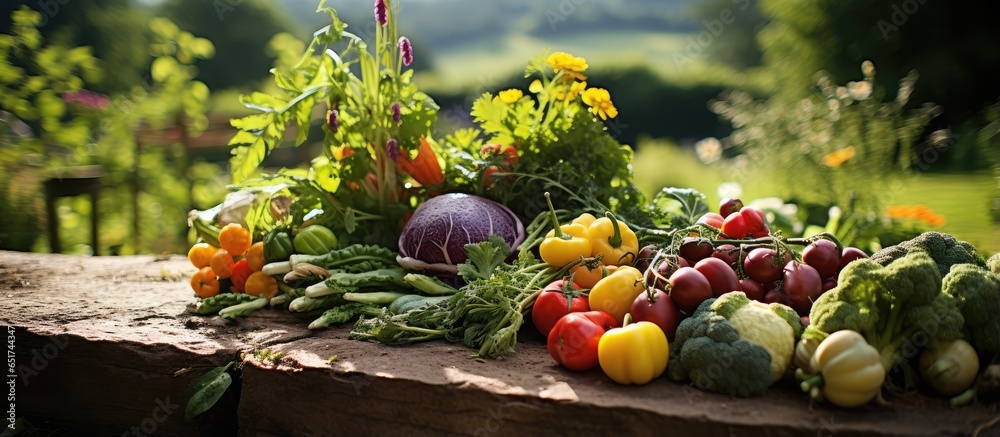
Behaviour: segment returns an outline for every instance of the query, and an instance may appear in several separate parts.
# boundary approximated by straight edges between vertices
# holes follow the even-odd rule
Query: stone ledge
[[[398,348],[348,340],[346,325],[312,333],[305,328],[311,317],[266,310],[237,322],[189,315],[184,309],[192,300],[186,277],[194,270],[182,256],[91,257],[0,252],[0,321],[17,327],[17,365],[38,371],[17,388],[17,412],[44,429],[68,429],[73,434],[118,435],[130,429],[155,426],[157,435],[352,435],[365,434],[442,435],[498,435],[605,434],[619,430],[638,435],[676,433],[705,436],[884,435],[966,435],[997,415],[996,404],[950,410],[944,400],[920,396],[895,401],[894,407],[845,410],[819,405],[812,410],[792,381],[784,380],[763,397],[743,399],[703,392],[662,379],[641,387],[618,386],[596,371],[577,373],[555,367],[537,334],[526,328],[514,354],[502,361],[469,359],[472,350],[442,341]],[[237,359],[244,352],[268,347],[285,353],[278,363],[261,362],[248,353],[241,379],[214,408],[190,424],[183,421],[184,392],[206,369]],[[178,410],[166,415],[155,409],[178,404]]]

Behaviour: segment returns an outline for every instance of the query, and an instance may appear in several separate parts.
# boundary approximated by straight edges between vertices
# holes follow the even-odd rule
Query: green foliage
[[[387,26],[375,26],[374,51],[358,36],[349,32],[334,10],[323,6],[321,1],[319,11],[330,15],[331,24],[317,31],[296,62],[292,64],[294,44],[285,37],[273,39],[271,47],[280,60],[272,72],[279,92],[275,94],[255,93],[241,97],[242,102],[257,113],[231,121],[239,131],[230,142],[233,154],[231,164],[234,183],[248,182],[271,151],[285,143],[287,123],[296,125],[295,146],[306,142],[316,109],[325,108],[322,126],[324,137],[323,156],[316,158],[306,173],[284,170],[283,174],[297,174],[296,179],[284,181],[308,187],[295,200],[298,204],[322,205],[323,214],[318,221],[331,227],[343,241],[373,243],[391,247],[397,243],[402,216],[416,203],[410,197],[426,197],[426,187],[403,192],[404,183],[428,185],[436,181],[419,180],[424,173],[409,168],[437,158],[415,153],[422,141],[430,141],[430,130],[437,118],[437,105],[412,83],[412,70],[404,68],[398,44],[401,38],[397,30],[398,2],[391,5]],[[399,122],[394,121],[393,104],[399,104]],[[390,139],[399,146],[389,151]]]
[[[42,16],[24,7],[13,14],[11,35],[0,35],[0,77],[17,76],[22,79],[1,81],[6,126],[16,134],[4,136],[4,144],[13,143],[0,157],[4,168],[17,169],[0,177],[16,177],[18,182],[7,184],[2,204],[15,207],[4,217],[4,228],[19,226],[18,238],[3,239],[3,247],[29,251],[44,248],[37,240],[43,215],[40,185],[45,178],[57,176],[68,166],[98,164],[106,170],[99,207],[81,198],[62,199],[57,206],[63,228],[82,228],[94,206],[101,209],[102,247],[91,250],[111,253],[181,251],[184,247],[184,221],[193,190],[197,201],[216,202],[221,192],[217,166],[196,162],[189,176],[182,173],[188,164],[184,149],[170,144],[139,147],[134,132],[181,126],[186,135],[195,136],[208,124],[204,115],[210,95],[206,84],[195,80],[194,62],[212,55],[215,47],[208,41],[182,31],[165,19],[155,19],[150,23],[149,82],[126,93],[104,96],[85,90],[102,77],[101,62],[92,56],[89,47],[68,47],[44,41],[37,28]],[[79,232],[66,235],[64,246],[71,247],[83,243],[90,236]],[[140,247],[131,246],[132,220],[138,220]]]
[[[458,179],[457,184],[477,179],[481,182],[472,185],[477,192],[499,201],[521,216],[534,217],[546,209],[541,193],[552,191],[553,202],[561,208],[586,208],[601,213],[609,207],[614,211],[637,210],[645,201],[632,182],[631,166],[632,150],[618,142],[603,121],[613,125],[617,111],[612,104],[605,115],[598,119],[599,109],[584,99],[585,94],[599,91],[595,87],[587,88],[583,71],[587,68],[585,59],[577,58],[579,72],[560,64],[552,58],[566,53],[555,53],[553,57],[539,56],[529,61],[524,77],[534,79],[526,93],[516,88],[493,95],[485,92],[473,105],[471,114],[488,138],[487,143],[514,146],[519,157],[516,163],[502,163],[488,153],[478,153],[473,149],[482,143],[471,139],[474,131],[460,131],[448,138],[454,151],[460,152],[452,166],[462,169],[461,173],[448,175]],[[502,174],[487,178],[485,173],[492,166],[513,174],[510,181]]]
[[[269,40],[276,34],[293,30],[294,26],[272,2],[264,0],[245,0],[240,2],[187,0],[170,0],[159,6],[155,14],[177,23],[180,27],[215,42],[221,49],[216,56],[199,64],[199,76],[211,89],[221,89],[233,87],[244,89],[255,86],[267,77],[267,72],[274,59],[265,52]]]
[[[726,142],[741,154],[733,159],[723,161],[723,165],[741,180],[764,178],[772,179],[785,187],[790,197],[801,203],[838,206],[844,210],[844,221],[850,224],[860,222],[862,227],[875,225],[873,217],[880,216],[886,199],[890,197],[897,177],[914,166],[923,165],[926,158],[918,153],[917,140],[930,120],[940,112],[935,105],[925,105],[916,109],[905,109],[917,76],[907,77],[895,98],[885,101],[885,90],[876,86],[874,66],[867,61],[862,65],[863,79],[838,87],[827,75],[820,73],[812,96],[794,100],[779,95],[761,102],[742,92],[731,92],[711,104],[711,109],[729,121],[735,129]],[[700,154],[717,156],[723,152],[706,144]],[[851,236],[845,227],[838,235],[848,237],[849,241],[865,233],[855,229]],[[941,141],[947,136],[939,132],[931,141]]]
[[[85,83],[98,80],[101,74],[97,60],[92,56],[90,47],[69,48],[44,43],[42,36],[37,27],[43,19],[41,15],[25,6],[13,13],[11,35],[0,35],[0,106],[28,125],[35,136],[25,139],[23,146],[40,153],[43,143],[55,144],[67,148],[64,165],[78,164],[84,159],[86,143],[91,140],[92,114],[85,111],[75,111],[61,98],[59,94],[80,90]]]

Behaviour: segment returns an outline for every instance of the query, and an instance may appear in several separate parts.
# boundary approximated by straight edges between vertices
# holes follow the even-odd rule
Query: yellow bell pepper
[[[604,311],[612,315],[619,322],[623,321],[636,297],[644,291],[645,287],[642,271],[630,266],[621,266],[611,274],[598,281],[591,290],[589,296],[589,302],[592,310]]]
[[[592,223],[598,219],[592,215],[588,213],[583,213],[578,217],[571,222],[575,224],[580,224],[584,226],[589,228]]]
[[[606,332],[600,339],[598,345],[598,355],[600,367],[608,377],[620,384],[635,384],[642,385],[663,374],[667,366],[669,355],[668,341],[661,328],[652,322],[641,321],[618,328],[614,328]]]
[[[634,263],[638,254],[639,248],[637,236],[627,225],[619,223],[612,213],[608,212],[605,217],[595,220],[588,228],[593,246],[592,256],[603,255],[603,259],[606,264],[623,265],[630,265]]]
[[[539,251],[542,261],[552,266],[560,267],[584,257],[589,257],[592,251],[592,242],[587,228],[580,224],[569,224],[560,226],[550,199],[550,195],[546,191],[545,196],[549,207],[554,230],[548,232],[539,247]]]

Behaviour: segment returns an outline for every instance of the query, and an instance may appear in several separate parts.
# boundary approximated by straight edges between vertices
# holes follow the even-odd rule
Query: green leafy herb
[[[467,281],[479,279],[489,279],[495,270],[504,263],[504,260],[510,252],[510,248],[501,237],[491,233],[486,242],[465,245],[465,249],[468,255],[466,262],[458,265],[458,274]]]

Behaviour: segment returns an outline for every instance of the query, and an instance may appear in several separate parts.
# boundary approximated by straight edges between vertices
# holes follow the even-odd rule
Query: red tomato
[[[666,282],[680,267],[690,267],[691,265],[685,258],[677,257],[677,262],[672,261],[672,258],[668,258],[661,262],[660,263],[655,270],[653,268],[647,269],[645,277],[648,285],[649,283],[655,288],[659,288],[663,289],[667,288]]]
[[[704,275],[711,285],[713,297],[719,297],[723,294],[733,291],[741,291],[739,280],[734,270],[723,261],[717,258],[711,257],[702,260],[695,264],[694,269]]]
[[[579,295],[576,291],[580,287],[575,283],[568,283],[564,280],[558,280],[551,283],[543,289],[532,307],[531,316],[535,326],[543,336],[548,337],[551,330],[561,317],[572,312],[582,312],[589,311],[589,304],[587,298]],[[568,302],[572,298],[572,305]]]
[[[783,289],[794,309],[801,315],[808,315],[813,303],[822,293],[822,289],[823,281],[816,269],[807,264],[797,262],[793,260],[787,263],[783,268],[784,276]]]
[[[764,301],[765,293],[763,284],[752,279],[747,278],[739,281],[741,289],[748,298],[752,300],[756,300],[762,302]]]
[[[740,211],[744,206],[740,199],[735,199],[725,198],[720,201],[719,214],[724,218],[726,218],[732,214]]]
[[[724,219],[721,215],[714,213],[709,212],[700,217],[697,223],[702,223],[712,227],[719,230],[722,226]]]
[[[802,253],[803,262],[815,268],[819,274],[821,278],[829,278],[837,273],[841,259],[841,250],[837,248],[836,244],[828,240],[823,239],[815,242],[806,247]]]
[[[678,254],[689,261],[697,262],[698,261],[710,257],[713,253],[714,249],[711,243],[705,239],[703,239],[696,237],[686,237],[682,240],[682,244],[679,249]]]
[[[730,244],[724,244],[717,247],[715,251],[713,252],[712,257],[719,259],[723,261],[732,268],[735,269],[740,255],[740,251],[738,247]]]
[[[767,248],[758,248],[751,251],[747,256],[744,262],[744,270],[749,277],[760,282],[765,283],[773,282],[781,278],[783,265],[790,261],[790,255],[786,253],[785,260],[777,260],[777,251]]]
[[[748,234],[758,233],[767,229],[766,219],[764,212],[758,209],[749,207],[745,207],[738,212],[744,220]]]
[[[722,233],[726,236],[733,238],[740,239],[745,238],[748,232],[745,220],[741,214],[730,214],[724,221],[721,228]]]
[[[845,247],[841,255],[838,272],[843,269],[846,265],[855,260],[860,259],[868,258],[868,255],[860,249],[853,247]]]
[[[703,301],[712,297],[712,288],[710,283],[706,277],[698,271],[690,267],[681,267],[669,278],[670,290],[670,296],[679,309],[688,314],[692,314]]]
[[[232,288],[241,293],[245,292],[245,285],[249,277],[253,272],[250,267],[246,258],[244,258],[236,262],[232,269],[232,272],[230,278],[232,282]]]
[[[649,294],[645,292],[641,293],[631,304],[630,311],[634,321],[646,321],[654,323],[661,328],[669,341],[673,341],[676,330],[683,316],[668,294],[659,289],[655,289],[654,298],[650,300]]]
[[[547,349],[556,362],[571,370],[581,371],[591,369],[598,365],[598,346],[600,338],[607,330],[618,327],[618,321],[611,315],[602,311],[588,311],[571,313],[561,317],[552,329],[547,341]]]

